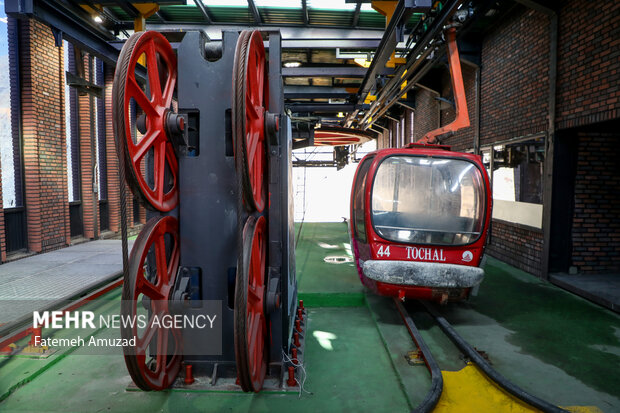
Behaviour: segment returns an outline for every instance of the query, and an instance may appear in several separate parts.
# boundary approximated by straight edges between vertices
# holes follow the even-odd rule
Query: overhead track
[[[330,66],[326,67],[304,67],[288,68],[286,67],[282,68],[282,76],[285,77],[350,77],[348,78],[363,77],[366,71],[364,68],[355,66]]]
[[[389,99],[393,105],[392,95],[400,96],[404,93],[399,89],[405,80],[409,85],[409,78],[413,76],[415,70],[433,50],[431,43],[440,35],[444,25],[448,22],[449,18],[463,1],[461,0],[453,0],[446,2],[436,15],[422,37],[408,53],[406,63],[398,67],[392,78],[378,91],[376,100],[372,103],[370,111],[366,113],[361,122],[362,126],[368,127],[369,119],[376,119],[375,115]],[[413,11],[405,6],[405,0],[400,0],[395,9],[393,16],[388,25],[372,63],[363,81],[358,94],[358,102],[364,102],[375,87],[375,78],[385,66],[395,49],[397,28],[402,27],[402,19]],[[359,112],[350,113],[344,126],[351,126],[356,119]]]

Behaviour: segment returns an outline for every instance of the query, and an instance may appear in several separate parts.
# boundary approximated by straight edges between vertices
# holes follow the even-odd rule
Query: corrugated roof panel
[[[185,22],[189,23],[194,22],[204,22],[204,18],[202,14],[199,9],[195,6],[189,5],[184,5],[180,6],[165,6],[160,8],[161,14],[165,16],[169,21],[176,22]],[[156,20],[153,16],[148,21],[159,21],[158,19]]]
[[[371,11],[365,12],[360,12],[359,20],[358,24],[360,27],[385,28],[385,17],[377,12]]]
[[[318,8],[312,8],[309,3],[308,13],[310,25],[323,26],[349,27],[353,23],[354,10],[341,10]],[[207,6],[208,11],[214,23],[242,24],[253,25],[254,21],[252,14],[247,6]],[[303,25],[302,8],[287,7],[258,7],[261,18],[265,24],[274,25]],[[187,5],[175,5],[161,6],[161,10],[168,23],[183,22],[181,23],[204,22],[204,18],[196,5],[190,0]],[[367,11],[361,10],[357,27],[364,28],[385,28],[385,18],[376,11]],[[132,17],[119,7],[110,7],[116,16],[123,21],[133,21]],[[410,28],[420,17],[413,15],[407,24]],[[159,18],[152,16],[148,22],[160,22]]]
[[[303,24],[302,9],[286,8],[258,7],[259,12],[263,23],[268,24],[280,24],[284,25],[297,24]]]
[[[353,12],[347,11],[337,11],[314,9],[309,9],[308,12],[309,17],[309,21],[311,25],[318,25],[341,26],[350,26],[352,22],[353,18]]]
[[[215,23],[236,23],[253,24],[254,20],[252,15],[248,7],[234,7],[210,6],[209,11]]]

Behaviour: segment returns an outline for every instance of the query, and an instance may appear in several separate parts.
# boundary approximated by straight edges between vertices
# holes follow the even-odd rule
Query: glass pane
[[[544,159],[545,153],[544,138],[538,138],[533,140],[509,145],[494,146],[493,181],[493,198],[500,200],[542,204],[542,190]]]
[[[75,93],[65,81],[64,91],[65,121],[65,135],[67,163],[68,202],[73,202],[79,200],[79,183],[77,174],[74,175],[77,169],[77,157],[75,156],[78,148],[74,147],[76,142],[77,126],[76,126],[74,109],[77,103]],[[72,46],[69,42],[63,40],[64,72],[72,72],[73,51]]]
[[[353,206],[353,213],[354,215],[353,220],[355,228],[355,238],[366,241],[364,206],[364,197],[366,184],[367,174],[373,159],[373,157],[365,159],[359,167],[359,170],[354,189]]]
[[[9,70],[9,48],[7,18],[4,12],[4,7],[0,7],[0,12],[0,146],[2,173],[2,182],[3,208],[9,208],[18,206],[15,185],[14,142],[12,130],[11,101],[11,92]]]
[[[484,216],[485,198],[484,180],[480,171],[473,163],[465,160],[433,158],[413,156],[392,156],[383,161],[377,171],[372,192],[372,219],[375,230],[381,237],[397,242],[424,244],[460,245],[474,242],[481,234]]]

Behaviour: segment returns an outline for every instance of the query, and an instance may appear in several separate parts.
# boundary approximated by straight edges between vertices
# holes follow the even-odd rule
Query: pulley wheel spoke
[[[261,35],[259,31],[243,31],[240,35],[236,47],[233,74],[232,116],[234,125],[233,134],[235,145],[235,157],[242,157],[241,170],[236,172],[242,174],[242,192],[246,208],[251,212],[255,210],[262,212],[265,206],[266,192],[265,177],[267,166],[264,120],[267,104],[265,97],[265,91],[267,85],[265,52]]]
[[[258,218],[251,216],[246,221],[243,231],[243,245],[240,252],[240,258],[238,262],[235,292],[234,319],[234,328],[235,350],[238,378],[243,390],[257,392],[262,388],[267,368],[267,347],[264,343],[267,339],[267,326],[264,305],[267,230],[266,219],[262,216]]]
[[[155,217],[148,221],[134,243],[129,260],[127,277],[124,281],[121,308],[121,315],[124,320],[135,320],[135,323],[121,323],[121,337],[128,340],[136,338],[134,346],[127,346],[123,348],[125,363],[135,384],[143,390],[161,390],[171,386],[181,367],[182,341],[181,333],[178,329],[164,328],[160,325],[162,318],[170,315],[169,300],[175,283],[179,262],[179,232],[177,219],[171,216]],[[141,327],[138,321],[147,319],[149,323]],[[153,323],[156,317],[160,323]]]
[[[144,206],[150,209],[166,212],[175,208],[178,202],[178,165],[174,151],[166,148],[173,145],[165,128],[166,118],[171,109],[172,98],[177,79],[177,65],[175,53],[167,40],[158,32],[149,31],[136,33],[127,40],[120,54],[114,79],[113,90],[113,119],[117,150],[120,160],[126,164],[126,180],[133,193]],[[144,133],[141,139],[136,129]],[[142,128],[137,127],[140,116]],[[140,78],[146,74],[146,81]],[[142,69],[146,64],[146,72]]]

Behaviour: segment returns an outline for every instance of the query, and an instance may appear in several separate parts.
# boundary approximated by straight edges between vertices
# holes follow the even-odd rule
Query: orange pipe
[[[469,116],[468,112],[460,61],[456,39],[456,28],[451,28],[446,31],[446,35],[449,58],[449,65],[453,92],[454,92],[456,111],[456,116],[453,122],[438,129],[432,131],[428,133],[417,142],[424,144],[432,144],[436,141],[438,136],[448,133],[453,133],[462,128],[470,126]]]

